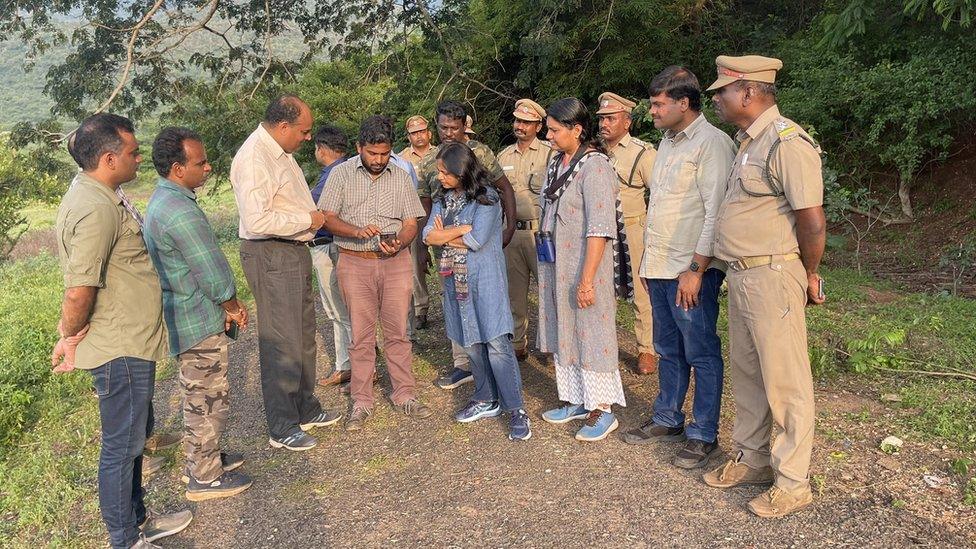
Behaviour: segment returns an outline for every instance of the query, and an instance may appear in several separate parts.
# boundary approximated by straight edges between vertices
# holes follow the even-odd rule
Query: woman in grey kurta
[[[540,232],[551,234],[555,249],[555,262],[539,261],[539,318],[538,345],[541,351],[554,354],[559,399],[570,404],[544,413],[542,418],[551,423],[563,423],[577,419],[587,419],[575,438],[582,440],[602,440],[619,425],[610,410],[613,404],[626,405],[618,365],[616,322],[616,301],[612,242],[616,237],[616,175],[607,157],[589,142],[591,127],[588,113],[582,103],[572,97],[555,102],[548,110],[549,140],[560,153],[552,161],[546,191],[539,195],[543,212]]]

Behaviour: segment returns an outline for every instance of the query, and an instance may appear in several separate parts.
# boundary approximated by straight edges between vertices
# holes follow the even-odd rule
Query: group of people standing
[[[529,440],[533,430],[524,403],[519,362],[528,356],[529,278],[538,279],[538,350],[551,355],[560,405],[540,415],[549,424],[582,420],[576,439],[600,441],[620,426],[612,406],[626,406],[618,359],[616,310],[619,297],[635,301],[638,373],[659,373],[660,389],[648,421],[623,433],[627,444],[681,442],[673,465],[701,469],[717,454],[724,366],[717,326],[720,286],[728,284],[729,354],[736,407],[732,458],[702,476],[707,486],[774,485],[748,505],[759,517],[783,516],[812,502],[808,476],[814,424],[812,380],[806,346],[805,306],[825,300],[818,270],[825,239],[819,147],[811,137],[777,110],[775,80],[781,61],[758,56],[718,57],[716,81],[709,87],[718,117],[738,128],[736,143],[702,115],[702,90],[694,73],[680,66],[666,67],[649,85],[650,115],[664,136],[657,150],[629,134],[635,103],[610,91],[601,95],[595,115],[577,98],[558,99],[545,108],[528,98],[515,102],[512,127],[516,142],[496,155],[473,134],[464,105],[446,100],[435,109],[436,147],[426,118],[417,114],[404,122],[410,146],[395,154],[392,119],[375,114],[362,122],[352,156],[347,136],[331,125],[313,130],[312,110],[297,96],[277,97],[233,159],[230,178],[239,213],[240,257],[256,306],[262,392],[271,446],[302,452],[318,444],[310,430],[338,423],[344,414],[323,409],[314,393],[316,385],[339,386],[351,399],[346,431],[366,429],[375,407],[376,359],[381,344],[390,380],[392,405],[408,417],[424,419],[434,412],[419,400],[412,362],[411,331],[428,327],[427,265],[436,264],[453,364],[434,384],[446,390],[474,381],[470,401],[454,414],[460,423],[507,414],[511,440]],[[195,197],[211,170],[202,139],[187,128],[164,128],[153,142],[152,160],[160,179],[143,219],[119,187],[134,178],[141,157],[131,122],[113,114],[97,114],[83,121],[68,147],[81,168],[59,208],[56,230],[66,289],[53,365],[56,371],[91,370],[102,419],[102,451],[99,464],[99,504],[114,547],[144,547],[189,525],[190,511],[152,517],[142,504],[141,455],[151,428],[154,363],[168,354],[179,358],[184,409],[187,498],[197,500],[238,495],[251,485],[240,454],[222,451],[220,440],[229,408],[228,345],[250,322],[227,262]],[[314,274],[326,314],[334,326],[335,370],[316,380]],[[293,154],[311,139],[322,171],[311,190]],[[682,410],[693,373],[695,389],[690,422]],[[774,422],[783,432],[770,439]]]

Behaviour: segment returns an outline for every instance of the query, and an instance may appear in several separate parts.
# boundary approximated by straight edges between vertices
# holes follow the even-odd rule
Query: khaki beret
[[[545,109],[535,102],[530,99],[519,99],[515,105],[515,109],[513,113],[514,117],[521,120],[532,121],[541,121],[546,117],[546,113]]]
[[[636,105],[636,103],[611,92],[603,92],[598,99],[599,107],[596,113],[597,115],[621,112],[631,113]]]
[[[423,116],[419,115],[415,115],[408,118],[405,124],[406,131],[409,133],[426,129],[428,128],[428,121]]]
[[[706,91],[715,90],[737,81],[742,80],[769,83],[775,83],[776,72],[783,67],[782,60],[755,55],[746,56],[717,56],[716,61],[718,78]]]
[[[472,127],[473,125],[473,118],[469,115],[467,115],[466,118],[464,132],[465,134],[472,135],[476,134]]]

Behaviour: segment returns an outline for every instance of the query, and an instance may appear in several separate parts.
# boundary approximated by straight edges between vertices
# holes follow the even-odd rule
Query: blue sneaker
[[[510,429],[509,440],[520,440],[525,441],[530,439],[532,435],[530,428],[530,421],[525,411],[521,409],[511,412],[510,425]]]
[[[598,441],[607,437],[610,433],[618,428],[619,424],[613,413],[603,411],[598,409],[595,409],[588,414],[583,426],[574,437],[581,441]]]
[[[473,381],[473,376],[470,371],[465,371],[455,367],[451,372],[438,378],[434,383],[439,388],[447,390],[451,390],[463,384]]]
[[[541,416],[545,421],[552,424],[562,424],[571,421],[586,418],[588,413],[582,405],[569,404],[562,407],[547,411]]]
[[[502,410],[497,402],[482,402],[472,401],[455,414],[455,420],[461,423],[467,423],[475,421],[479,419],[490,417],[495,417],[501,414]]]

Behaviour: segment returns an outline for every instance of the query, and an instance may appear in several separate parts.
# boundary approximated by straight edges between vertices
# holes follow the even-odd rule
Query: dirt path
[[[538,355],[523,364],[527,409],[533,420],[533,438],[525,444],[507,440],[507,420],[484,420],[464,426],[453,422],[452,415],[472,391],[470,384],[452,393],[431,386],[438,366],[449,364],[449,351],[438,307],[432,303],[432,326],[420,334],[415,365],[422,398],[437,411],[428,421],[411,420],[394,412],[386,399],[379,401],[376,414],[363,433],[347,434],[339,427],[318,430],[319,448],[298,454],[268,447],[260,390],[255,331],[245,334],[231,350],[233,401],[226,447],[245,452],[254,487],[240,497],[193,504],[197,519],[185,533],[165,541],[165,547],[417,546],[584,547],[706,546],[710,547],[851,546],[897,547],[911,545],[976,547],[976,510],[960,503],[960,487],[951,484],[946,450],[908,442],[900,455],[890,457],[875,450],[885,433],[878,425],[890,411],[870,388],[818,387],[818,438],[814,458],[815,485],[821,490],[813,508],[780,520],[756,519],[742,506],[762,489],[713,490],[700,482],[700,472],[686,472],[669,465],[674,447],[631,447],[614,436],[602,443],[584,444],[573,440],[574,426],[551,426],[536,417],[556,403],[554,374]],[[657,390],[657,380],[624,374],[628,407],[620,411],[622,427],[637,425],[647,415]],[[150,482],[151,501],[156,508],[174,509],[188,506],[178,479],[182,458]],[[170,380],[157,385],[157,416],[179,426],[177,382]],[[721,437],[722,447],[727,448],[734,408],[727,383]],[[324,406],[348,412],[348,401],[335,390],[318,390]],[[948,480],[933,489],[923,482],[924,473]],[[320,331],[331,348],[330,324],[320,316]],[[633,341],[622,334],[623,350],[633,352]],[[320,371],[330,369],[323,345]]]

